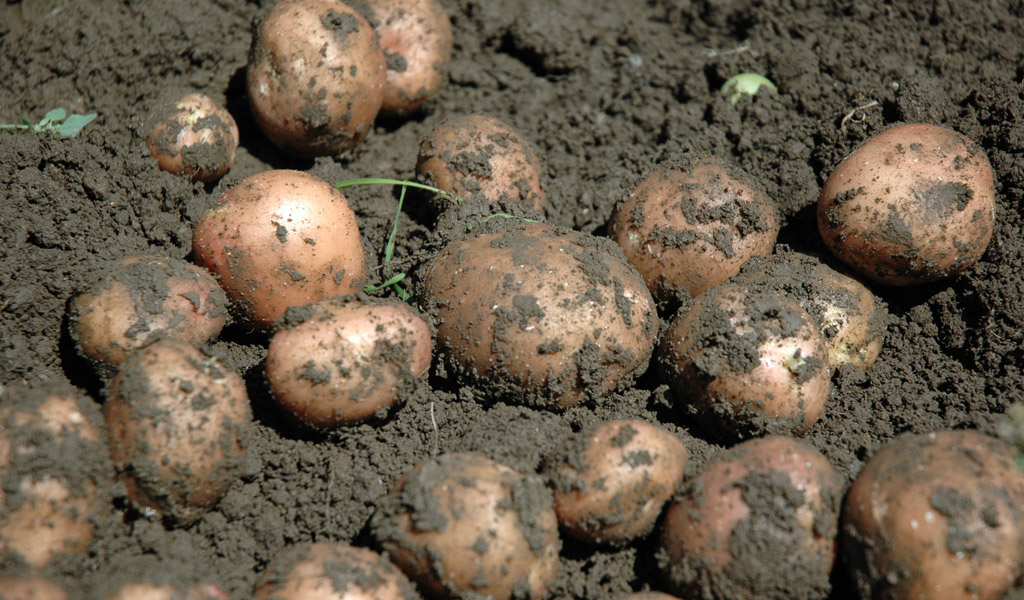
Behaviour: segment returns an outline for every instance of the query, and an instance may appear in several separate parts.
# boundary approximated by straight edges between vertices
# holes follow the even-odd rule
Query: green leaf
[[[49,110],[37,126],[39,127],[44,127],[50,123],[63,120],[67,116],[66,109],[60,108]]]
[[[57,134],[63,137],[74,137],[87,125],[97,117],[97,113],[90,113],[85,115],[73,114],[64,121],[57,129]]]

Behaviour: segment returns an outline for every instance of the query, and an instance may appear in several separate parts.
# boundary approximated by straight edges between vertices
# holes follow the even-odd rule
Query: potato
[[[483,115],[467,115],[447,119],[434,128],[420,145],[416,168],[417,178],[422,182],[466,199],[481,198],[500,207],[508,203],[524,205],[540,211],[546,202],[546,196],[541,182],[542,166],[534,147],[518,131],[496,118]]]
[[[271,338],[266,361],[266,376],[275,400],[288,412],[307,425],[324,428],[360,422],[385,411],[395,403],[400,387],[425,374],[430,364],[432,349],[431,330],[426,321],[409,305],[398,301],[374,301],[369,298],[337,297],[301,308],[291,309],[279,330]]]
[[[840,504],[844,485],[844,480],[823,455],[805,441],[779,436],[751,439],[714,456],[698,476],[689,482],[666,510],[659,545],[658,560],[668,586],[683,598],[726,600],[781,599],[824,599],[830,592],[829,576],[834,563]]]
[[[183,587],[170,584],[136,583],[129,583],[122,586],[112,594],[106,596],[104,600],[229,600],[228,596],[216,586],[211,584],[199,584],[188,587]]]
[[[630,263],[640,272],[656,300],[671,306],[698,295],[736,274],[744,262],[754,256],[771,254],[780,228],[775,205],[767,196],[762,185],[741,169],[714,156],[684,156],[658,168],[644,178],[624,202],[617,205],[608,224],[608,235],[622,247]]]
[[[195,181],[210,182],[217,180],[229,170],[239,143],[239,130],[231,114],[206,95],[194,92],[159,101],[148,114],[146,126],[147,132],[146,143],[150,154],[155,158],[160,169],[175,174],[183,174]]]
[[[0,559],[16,555],[33,567],[43,568],[63,553],[86,554],[94,537],[93,522],[108,506],[107,490],[112,480],[112,471],[106,448],[102,420],[97,405],[69,385],[30,389],[14,386],[0,394],[0,491]]]
[[[136,256],[123,259],[104,268],[91,277],[82,293],[71,300],[69,315],[69,331],[79,353],[92,362],[105,374],[110,374],[129,354],[157,337],[173,337],[194,344],[206,343],[220,333],[226,321],[228,301],[224,292],[209,272],[182,260],[152,256]]]
[[[1017,453],[1011,445],[974,431],[940,431],[935,433],[903,435],[871,457],[852,485],[845,500],[842,524],[842,550],[862,598],[895,599],[899,598],[983,600],[1000,597],[1024,572],[1024,473],[1016,465]]]
[[[213,506],[237,479],[241,471],[253,425],[251,410],[243,379],[219,360],[179,340],[162,339],[140,349],[127,358],[108,388],[104,416],[110,435],[110,454],[119,477],[126,487],[128,498],[144,512],[159,515],[171,526],[188,525]]]
[[[814,320],[796,301],[770,291],[757,291],[735,284],[723,284],[699,296],[689,310],[680,311],[673,319],[661,342],[657,354],[661,374],[679,403],[688,402],[688,410],[705,424],[712,434],[723,439],[737,439],[768,434],[798,435],[807,431],[821,415],[829,394],[831,373],[825,343]]]
[[[890,317],[885,303],[858,280],[833,268],[815,256],[793,252],[783,252],[762,258],[755,258],[744,264],[740,273],[732,279],[733,283],[781,293],[794,299],[815,319],[828,349],[828,362],[835,370],[845,363],[865,369],[875,362],[880,354]]]
[[[516,402],[558,409],[623,386],[645,370],[655,342],[657,319],[653,300],[639,275],[624,261],[618,248],[606,240],[545,224],[504,220],[488,222],[474,230],[471,236],[451,242],[427,264],[422,274],[421,296],[438,323],[437,340],[441,362],[460,379],[482,385],[490,394]]]
[[[381,107],[386,77],[386,60],[372,25],[350,6],[338,0],[279,0],[256,23],[246,71],[246,79],[250,104],[255,121],[270,141],[285,151],[300,157],[310,157],[335,154],[352,148],[366,138]]]
[[[68,595],[64,589],[41,575],[30,574],[16,575],[0,575],[0,599],[5,600],[68,600]]]
[[[355,0],[349,3],[361,12],[374,26],[386,59],[387,69],[381,112],[400,115],[410,113],[418,109],[440,89],[447,75],[446,71],[453,47],[451,22],[443,6],[436,0]]]
[[[365,256],[355,215],[343,194],[327,182],[300,171],[272,170],[249,177],[225,192],[216,205],[202,215],[194,230],[193,252],[196,262],[216,275],[242,318],[261,330],[269,330],[274,320],[283,316],[286,308],[308,304],[333,296],[353,293],[361,290],[366,273]]]
[[[622,545],[650,532],[665,503],[681,484],[688,453],[682,442],[662,428],[640,420],[615,420],[577,434],[546,458],[543,473],[549,480],[554,490],[555,509],[562,531],[573,538],[590,543]]]
[[[257,582],[253,596],[254,600],[414,600],[419,598],[411,582],[386,558],[371,550],[342,544],[312,543],[290,547],[270,563]]]
[[[825,243],[836,256],[869,279],[888,285],[904,286],[946,278],[960,272],[974,264],[984,252],[993,234],[995,214],[994,174],[982,148],[961,134],[938,125],[906,124],[891,128],[869,139],[834,170],[822,190],[817,209],[819,230]]]
[[[647,591],[645,592],[636,592],[623,597],[619,600],[679,600],[674,596],[656,591]]]
[[[442,599],[490,597],[494,600],[541,600],[557,572],[560,544],[551,494],[538,475],[523,475],[508,467],[475,454],[445,454],[419,465],[401,479],[390,493],[382,499],[371,522],[373,534],[387,554],[429,597]]]

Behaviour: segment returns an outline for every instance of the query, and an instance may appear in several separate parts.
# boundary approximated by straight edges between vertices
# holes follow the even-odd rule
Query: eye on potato
[[[173,337],[194,344],[206,343],[221,332],[227,317],[227,297],[215,279],[205,270],[182,260],[152,256],[127,257],[97,272],[87,283],[84,291],[70,301],[69,330],[79,352],[105,373],[118,365],[132,352],[158,336]]]
[[[823,455],[807,442],[778,435],[746,441],[714,456],[697,477],[688,482],[666,510],[661,529],[658,559],[668,587],[682,598],[709,600],[751,600],[763,598],[822,599],[829,595],[844,480]]]
[[[1016,466],[1017,454],[1012,445],[974,431],[961,430],[904,435],[872,455],[854,481],[846,497],[842,521],[842,549],[858,591],[866,598],[920,598],[924,600],[985,600],[999,597],[1024,574],[1024,472]]]
[[[112,478],[102,419],[97,404],[69,386],[58,386],[30,389],[12,385],[0,395],[0,495],[0,559],[15,557],[40,570],[62,553],[86,554],[94,538],[93,520],[107,507],[108,499],[106,493]]]
[[[658,426],[639,420],[615,420],[577,434],[547,458],[542,473],[551,483],[554,494],[555,508],[562,531],[581,541],[602,544],[621,545],[650,532],[664,505],[681,484],[687,459],[687,449],[676,437]]]
[[[688,402],[687,408],[718,438],[737,439],[768,434],[798,435],[807,431],[822,414],[830,389],[831,373],[825,343],[814,320],[796,301],[779,294],[727,283],[716,287],[696,298],[692,307],[677,313],[663,337],[657,353],[661,373],[679,403]]]
[[[371,550],[342,544],[312,543],[290,547],[273,559],[257,582],[253,596],[254,600],[416,600],[420,598],[408,578],[385,557]]]
[[[869,279],[888,285],[902,286],[937,280],[954,275],[974,264],[983,254],[993,234],[995,214],[994,172],[982,149],[960,133],[938,125],[906,124],[891,128],[871,138],[838,165],[823,187],[817,208],[819,230],[825,243],[836,256]]]
[[[109,431],[110,454],[119,478],[127,489],[128,498],[142,510],[157,513],[171,526],[191,524],[215,504],[237,479],[243,465],[253,424],[250,405],[243,379],[219,360],[179,340],[161,339],[129,355],[108,387],[103,415]]]
[[[551,494],[539,476],[521,474],[506,466],[474,454],[445,454],[423,463],[404,476],[379,504],[371,523],[374,536],[391,559],[432,598],[447,600],[472,597],[500,600],[522,599],[541,600],[557,572],[560,543]]]
[[[477,228],[470,236],[450,242],[423,268],[420,295],[438,324],[436,340],[445,369],[510,401],[551,408],[565,407],[625,385],[646,368],[657,334],[657,318],[652,297],[637,272],[624,261],[618,248],[606,240],[540,223],[496,219]]]
[[[431,331],[426,321],[409,305],[399,301],[383,301],[352,297],[335,297],[315,304],[289,311],[280,328],[271,338],[266,361],[266,374],[269,386],[278,404],[299,420],[313,427],[326,428],[359,422],[384,411],[395,403],[400,387],[425,374],[430,364],[432,349]]]
[[[241,318],[265,331],[292,306],[301,306],[333,296],[360,292],[366,272],[365,258],[356,217],[343,194],[327,182],[301,171],[273,170],[251,176],[226,191],[214,206],[204,213],[196,225],[193,240],[193,254],[196,262],[216,275]]]
[[[248,94],[253,115],[259,127],[276,146],[294,155],[307,158],[335,154],[352,148],[366,138],[381,107],[386,77],[386,60],[372,25],[349,5],[337,0],[279,0],[256,23],[246,71]]]
[[[159,169],[176,174],[183,174],[195,181],[210,182],[217,180],[229,170],[239,143],[239,130],[231,114],[206,95],[193,92],[157,103],[148,115],[146,144],[150,153],[157,161]]]
[[[616,206],[608,225],[608,235],[622,247],[630,263],[640,272],[657,301],[671,305],[696,296],[736,274],[744,262],[754,256],[771,254],[780,226],[774,203],[768,198],[761,184],[741,169],[714,156],[684,156],[654,170],[633,191],[625,201]]]
[[[501,206],[509,204],[529,206],[538,211],[542,210],[546,197],[541,181],[542,167],[539,157],[532,145],[524,136],[507,124],[493,117],[473,114],[450,118],[436,126],[421,143],[416,166],[417,178],[422,182],[466,199],[481,197],[491,204]]]

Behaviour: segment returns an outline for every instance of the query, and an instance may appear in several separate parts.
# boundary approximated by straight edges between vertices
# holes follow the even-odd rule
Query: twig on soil
[[[433,432],[433,444],[431,456],[436,457],[438,452],[439,436],[439,431],[435,417],[434,408],[434,402],[430,401],[429,410]]]
[[[871,102],[854,108],[844,115],[840,124],[840,130],[843,135],[846,135],[847,124],[851,122],[862,122],[862,119],[853,120],[856,113],[870,108],[880,106],[878,101],[872,100]]]
[[[745,53],[750,51],[750,46],[746,43],[742,43],[734,48],[727,50],[721,50],[710,48],[705,48],[704,51],[705,56],[709,58]]]

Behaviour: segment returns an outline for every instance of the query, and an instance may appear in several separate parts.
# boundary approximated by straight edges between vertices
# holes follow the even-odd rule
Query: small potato
[[[238,478],[246,456],[246,450],[253,426],[250,404],[242,378],[218,360],[183,342],[171,339],[161,339],[137,351],[126,359],[108,388],[104,416],[110,435],[110,454],[120,479],[127,488],[128,498],[144,511],[159,513],[169,525],[189,525],[212,507]]]
[[[620,600],[679,600],[678,598],[662,592],[654,591],[649,591],[645,592],[636,592],[620,598]]]
[[[817,209],[819,230],[825,243],[836,256],[869,279],[888,285],[905,286],[949,277],[973,265],[983,254],[993,234],[995,214],[994,172],[982,149],[960,133],[937,125],[907,124],[891,128],[869,139],[834,170],[822,190]]]
[[[137,583],[130,583],[122,586],[115,592],[106,596],[104,600],[229,600],[229,596],[222,591],[217,586],[210,584],[199,584],[189,587],[185,587],[169,584]]]
[[[106,492],[113,479],[98,405],[72,388],[61,386],[49,388],[27,389],[16,386],[7,389],[0,397],[0,511],[0,559],[15,555],[33,567],[41,569],[62,553],[86,554],[94,537],[93,522],[108,504]]]
[[[652,297],[637,272],[624,261],[617,246],[601,238],[544,224],[516,221],[490,222],[475,229],[473,235],[451,242],[434,257],[422,273],[422,298],[438,324],[437,342],[445,368],[461,378],[483,386],[495,396],[546,408],[562,408],[621,387],[645,370],[655,342],[657,318]]]
[[[776,293],[757,291],[737,284],[723,284],[698,296],[691,309],[677,313],[663,337],[657,355],[662,375],[678,400],[691,402],[689,408],[717,437],[737,439],[768,434],[798,435],[807,431],[821,415],[829,394],[831,373],[825,343],[813,318],[793,300]]]
[[[716,157],[704,156],[685,156],[656,169],[641,182],[625,201],[615,208],[608,225],[608,235],[623,248],[628,260],[640,272],[656,300],[671,306],[698,295],[736,274],[743,263],[751,257],[771,254],[780,228],[775,206],[759,183],[744,171]]]
[[[844,480],[823,455],[805,441],[773,435],[744,442],[714,456],[702,473],[688,483],[666,510],[662,526],[658,560],[667,583],[680,597],[707,600],[750,600],[768,598],[811,600],[827,598],[830,590],[829,576],[836,557],[835,549]]]
[[[445,454],[417,466],[397,483],[395,487],[380,503],[371,523],[374,535],[391,559],[433,599],[488,598],[495,600],[541,600],[557,572],[560,543],[551,494],[538,475],[523,475],[508,467],[475,454]]]
[[[418,109],[439,90],[445,79],[447,66],[452,54],[453,42],[451,22],[439,0],[355,0],[349,3],[362,12],[374,26],[386,59],[387,68],[381,113],[406,114]]]
[[[978,432],[962,430],[902,436],[870,458],[851,486],[845,501],[842,523],[842,548],[855,583],[862,598],[941,600],[986,600],[1001,597],[1024,573],[1024,472],[1017,467],[1017,451],[1008,444]]]
[[[0,599],[5,600],[68,600],[68,594],[64,589],[41,575],[30,574],[18,575],[0,575]]]
[[[383,412],[394,404],[401,386],[425,374],[430,364],[432,349],[431,331],[426,321],[409,305],[398,301],[383,302],[353,297],[337,297],[304,307],[290,310],[280,328],[271,339],[266,360],[266,375],[271,390],[278,404],[307,425],[320,428],[356,423]]]
[[[80,354],[91,361],[105,373],[115,368],[132,352],[159,336],[172,337],[197,345],[208,342],[221,332],[227,317],[227,297],[215,279],[205,270],[182,260],[163,257],[143,256],[126,258],[101,270],[90,279],[85,290],[70,302],[69,330]]]
[[[274,320],[283,316],[287,308],[311,303],[333,296],[350,294],[361,290],[366,271],[364,251],[355,215],[343,194],[327,182],[301,171],[273,170],[249,177],[225,192],[216,205],[202,215],[194,230],[193,252],[196,262],[216,275],[242,319],[263,330],[269,330]]]
[[[409,579],[386,558],[368,549],[340,544],[314,543],[292,546],[272,561],[257,582],[253,596],[254,600],[418,600],[419,596]]]
[[[674,494],[681,483],[687,459],[686,447],[676,437],[656,425],[636,420],[618,420],[605,423],[575,436],[547,458],[543,471],[554,489],[555,508],[562,531],[581,541],[602,544],[621,545],[650,532],[666,501]]]
[[[335,154],[354,147],[366,138],[381,107],[386,79],[386,61],[373,26],[349,5],[337,0],[281,0],[272,6],[256,23],[246,71],[248,94],[253,115],[259,127],[274,144],[289,153],[306,158]]]
[[[445,120],[434,129],[421,144],[416,169],[418,179],[422,182],[466,199],[481,197],[491,204],[501,206],[509,203],[529,206],[538,211],[542,210],[546,197],[541,181],[542,169],[539,157],[531,144],[518,132],[498,119],[483,115],[466,115]]]
[[[162,101],[153,108],[147,118],[148,133],[146,143],[150,153],[156,159],[160,169],[175,174],[183,174],[195,181],[210,182],[217,180],[229,170],[239,143],[239,132],[236,122],[227,110],[219,106],[208,96],[193,92],[177,98]]]

